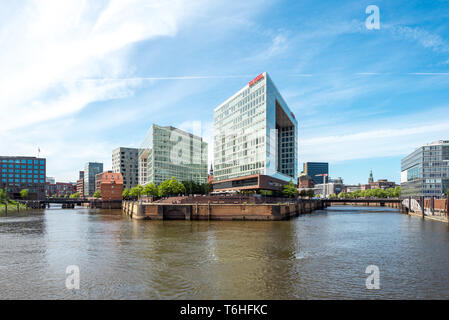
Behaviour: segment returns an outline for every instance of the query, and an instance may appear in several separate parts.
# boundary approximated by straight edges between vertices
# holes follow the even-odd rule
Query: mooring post
[[[446,198],[446,217],[449,223],[449,194]]]
[[[422,218],[426,217],[425,216],[425,209],[424,204],[425,206],[424,201],[424,196],[420,196],[420,203],[422,214]]]
[[[434,214],[434,196],[432,196],[430,202],[430,206],[432,217]]]
[[[210,220],[211,213],[210,200],[208,202],[208,220]]]

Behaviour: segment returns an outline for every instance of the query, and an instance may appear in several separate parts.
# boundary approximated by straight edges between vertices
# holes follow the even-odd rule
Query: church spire
[[[370,169],[370,173],[368,183],[373,183],[374,181],[373,176],[372,169]]]

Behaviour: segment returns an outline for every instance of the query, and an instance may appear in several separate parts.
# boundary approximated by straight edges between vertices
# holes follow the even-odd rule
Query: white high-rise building
[[[282,186],[290,181],[296,182],[298,167],[297,161],[298,157],[298,134],[297,121],[267,73],[265,72],[258,76],[214,110],[214,179],[213,186],[214,192],[246,189],[251,190],[280,190]]]

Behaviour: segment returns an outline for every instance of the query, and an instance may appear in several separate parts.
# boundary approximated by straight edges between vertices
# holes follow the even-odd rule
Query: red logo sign
[[[263,78],[263,74],[261,74],[259,75],[249,82],[249,86],[251,87],[253,85],[261,79]]]

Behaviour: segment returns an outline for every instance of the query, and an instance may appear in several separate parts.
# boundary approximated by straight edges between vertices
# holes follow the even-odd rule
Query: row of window
[[[27,164],[25,163],[32,164],[39,164],[43,165],[45,164],[45,160],[29,160],[23,159],[19,160],[7,159],[2,159],[1,163],[18,163]]]
[[[43,179],[46,178],[42,175],[34,175],[18,174],[7,174],[3,173],[2,176],[4,178],[8,177],[13,178],[38,178]]]
[[[45,183],[45,180],[31,179],[16,179],[6,178],[2,177],[1,180],[2,182],[17,183]]]
[[[41,170],[45,170],[45,166],[39,166],[35,165],[34,167],[31,165],[20,165],[6,164],[2,164],[2,168],[8,168],[25,169],[32,169],[34,168],[36,170],[40,169]]]

